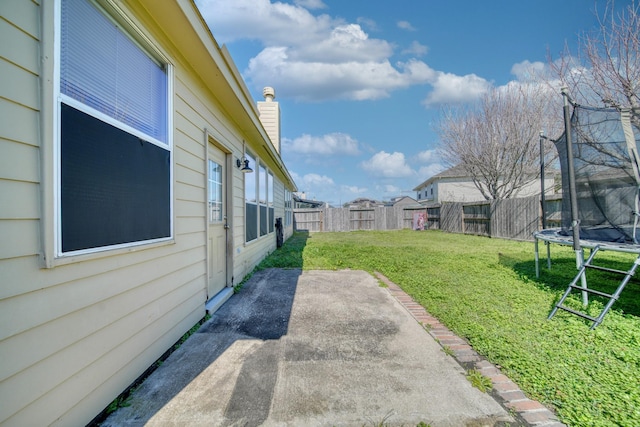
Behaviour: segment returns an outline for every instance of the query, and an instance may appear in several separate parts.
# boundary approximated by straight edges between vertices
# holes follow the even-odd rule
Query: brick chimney
[[[280,153],[280,111],[278,102],[274,101],[275,97],[275,90],[271,87],[265,87],[263,90],[263,95],[266,100],[257,102],[257,105],[259,113],[259,118],[277,152]]]

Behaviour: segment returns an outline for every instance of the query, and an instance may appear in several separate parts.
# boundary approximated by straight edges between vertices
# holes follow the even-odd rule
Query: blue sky
[[[359,197],[366,197],[382,200],[404,195],[415,197],[414,187],[447,167],[437,156],[438,137],[434,130],[442,105],[471,102],[492,86],[497,87],[526,78],[527,70],[545,68],[548,54],[557,59],[566,42],[574,53],[578,36],[596,24],[594,8],[604,6],[604,0],[312,0],[196,0],[197,5],[219,44],[226,45],[255,100],[263,100],[262,89],[266,86],[274,87],[281,111],[282,156],[298,187],[310,199],[322,200],[336,206]],[[629,2],[617,1],[616,8]]]

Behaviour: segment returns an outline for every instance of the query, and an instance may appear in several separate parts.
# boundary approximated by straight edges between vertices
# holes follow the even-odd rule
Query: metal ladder
[[[590,328],[592,330],[602,323],[604,317],[611,307],[618,299],[620,295],[629,281],[635,273],[636,269],[640,263],[640,256],[638,256],[629,270],[625,271],[594,265],[592,263],[595,256],[600,249],[600,246],[595,246],[591,251],[590,255],[586,261],[581,266],[577,275],[569,285],[561,298],[550,313],[547,319],[551,319],[559,309],[563,310],[593,322]],[[593,317],[584,313],[562,305],[573,289],[583,292],[600,296],[608,299],[607,303],[598,317]],[[592,289],[586,287],[586,278],[585,273],[587,269],[591,269],[596,270],[623,275],[624,277],[614,293],[610,294]],[[576,284],[582,277],[584,286]]]

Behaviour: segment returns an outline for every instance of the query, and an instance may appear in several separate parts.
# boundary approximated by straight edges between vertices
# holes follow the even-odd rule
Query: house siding
[[[437,181],[434,185],[435,189],[434,192],[435,200],[439,202],[447,201],[456,202],[466,202],[481,201],[485,198],[471,181],[463,179],[448,179]],[[539,179],[522,186],[515,197],[523,198],[541,194],[541,191]],[[553,189],[554,181],[551,177],[550,179],[545,179],[545,189]]]
[[[0,6],[0,14],[5,19],[0,21],[0,40],[11,40],[11,43],[0,43],[0,126],[0,191],[8,197],[2,197],[0,204],[0,235],[2,240],[11,243],[0,246],[0,259],[7,259],[38,254],[38,221],[39,215],[38,190],[39,177],[38,162],[38,122],[38,60],[39,20],[38,5],[31,2],[19,2],[15,5],[4,1]],[[8,292],[4,289],[0,289],[0,296]],[[0,278],[4,267],[0,262]],[[15,126],[23,122],[26,126]]]
[[[140,248],[134,254],[122,254],[40,270],[38,262],[39,228],[36,220],[14,219],[10,221],[3,217],[1,231],[4,240],[12,245],[3,244],[0,272],[7,287],[0,300],[0,351],[3,361],[0,371],[0,420],[8,425],[48,425],[56,420],[62,424],[79,425],[86,423],[204,315],[205,252],[203,196],[196,199],[179,183],[193,179],[196,174],[178,153],[189,144],[188,139],[180,137],[177,130],[175,142],[174,188],[175,244],[149,249]],[[38,155],[18,156],[19,150],[5,150],[0,156],[26,166],[23,170],[38,169]],[[38,191],[21,194],[16,206],[33,206],[38,197]],[[95,400],[93,405],[85,404],[86,399]],[[194,218],[199,219],[200,226],[194,226]]]
[[[464,179],[453,179],[445,181],[444,180],[438,181],[434,184],[434,196],[437,201],[464,202],[477,201],[484,200],[484,197],[477,188],[471,181]]]
[[[205,91],[191,91],[189,87],[199,87],[199,82],[182,80],[190,77],[185,73],[178,76],[178,103],[179,118],[176,124],[178,131],[188,135],[193,144],[200,140],[201,147],[192,146],[190,153],[194,160],[197,152],[205,156],[204,135],[205,128],[213,142],[233,152],[235,157],[240,157],[243,149],[243,140],[248,140],[222,112],[222,106],[212,93]],[[270,233],[253,241],[245,243],[244,202],[244,180],[246,176],[236,168],[234,163],[232,170],[231,194],[232,200],[231,228],[233,235],[233,272],[234,284],[238,283],[263,259],[276,248],[275,233]],[[284,215],[284,185],[277,173],[277,169],[267,156],[257,154],[255,159],[265,163],[274,176],[274,205],[276,217]],[[188,184],[195,187],[200,183],[199,193],[204,197],[206,178],[203,173],[199,178],[194,176]],[[206,211],[202,209],[202,226],[206,224]],[[201,157],[195,161],[204,165],[205,159]],[[262,152],[247,144],[247,147],[258,153]],[[204,206],[205,201],[201,199],[199,205]],[[212,110],[212,106],[217,106],[220,110]],[[195,164],[192,172],[197,173]]]
[[[0,37],[13,43],[0,43],[0,155],[0,319],[0,425],[83,425],[90,421],[204,315],[207,284],[207,231],[206,170],[207,136],[227,148],[235,159],[242,151],[243,143],[254,144],[224,107],[225,102],[205,86],[160,27],[135,1],[118,4],[174,66],[173,111],[173,189],[174,241],[57,260],[51,259],[52,247],[52,177],[51,173],[53,134],[49,90],[52,53],[51,33],[54,2],[19,1],[0,2]],[[233,273],[236,283],[275,247],[275,233],[244,244],[244,176],[233,166],[230,198],[232,196]],[[263,159],[274,173],[276,216],[283,216],[285,177],[269,158]],[[190,2],[182,2],[181,8],[190,8]]]
[[[436,203],[447,202],[472,202],[485,200],[483,195],[469,178],[463,178],[447,177],[427,182],[428,183],[415,189],[421,202],[432,202]],[[540,180],[535,180],[522,186],[515,197],[523,198],[540,194]],[[545,181],[546,194],[553,194],[555,182],[553,178],[547,178]],[[429,191],[433,187],[433,196]],[[424,193],[424,197],[420,196]]]

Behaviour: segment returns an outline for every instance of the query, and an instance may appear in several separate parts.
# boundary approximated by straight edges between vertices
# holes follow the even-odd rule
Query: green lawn
[[[552,244],[552,269],[541,268],[541,278],[535,278],[533,243],[519,242],[439,232],[402,230],[403,231],[296,234],[260,264],[259,268],[359,269],[371,272],[378,271],[397,284],[447,326],[472,344],[475,350],[497,365],[530,397],[554,409],[563,422],[572,426],[640,426],[640,281],[634,278],[600,326],[591,332],[586,321],[561,311],[551,320],[546,320],[551,309],[575,274],[575,260],[572,249]],[[626,270],[635,257],[631,255],[606,252],[597,255],[608,265]],[[589,278],[590,284],[603,283],[605,288],[615,286],[610,278],[600,275]],[[591,315],[598,313],[602,303],[594,299],[589,308]],[[580,308],[577,294],[573,304]]]

